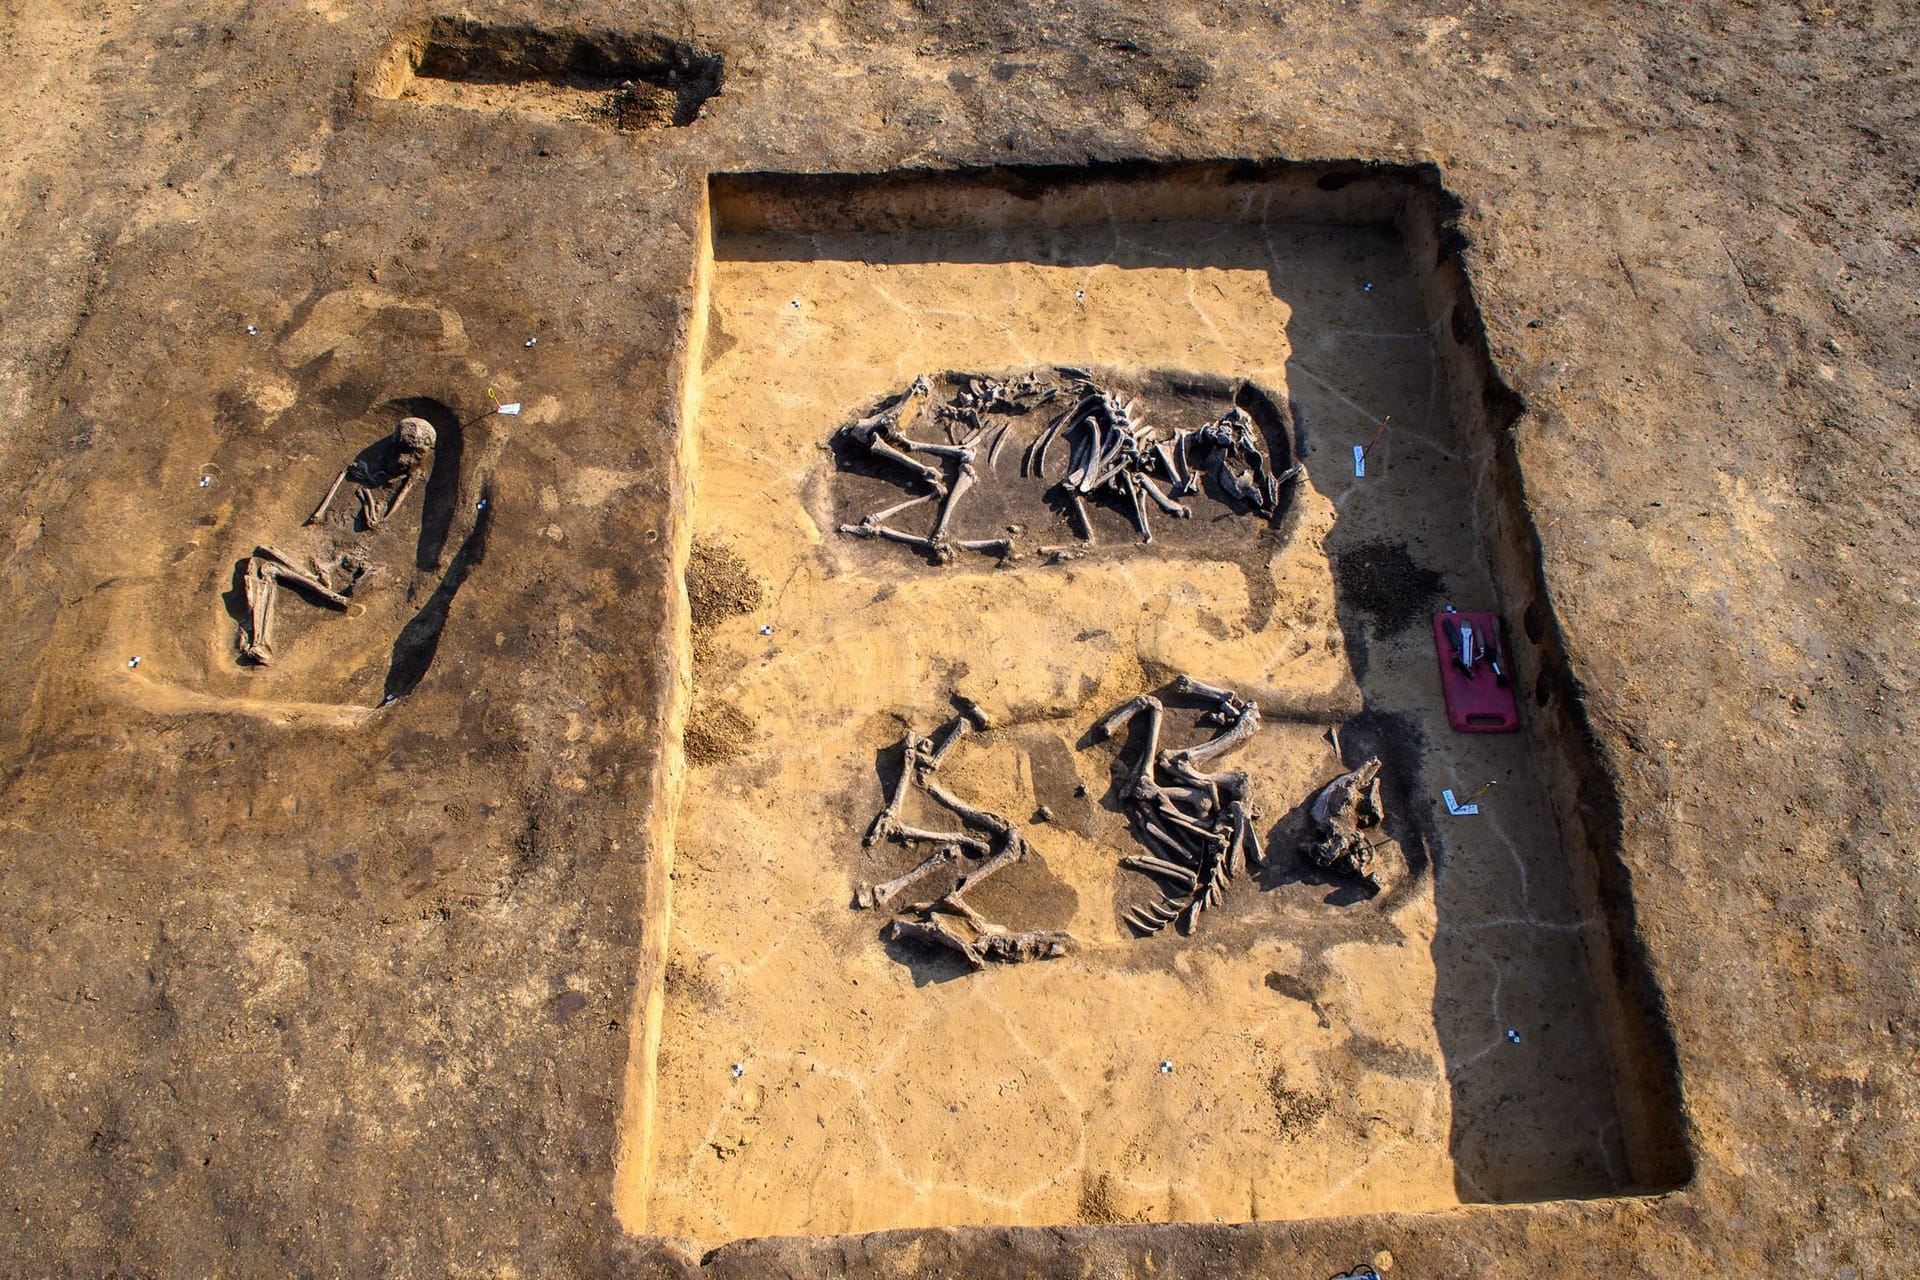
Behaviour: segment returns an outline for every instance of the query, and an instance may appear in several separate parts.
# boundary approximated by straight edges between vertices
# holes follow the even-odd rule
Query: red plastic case
[[[1465,733],[1495,733],[1516,731],[1519,723],[1511,660],[1498,614],[1462,611],[1437,613],[1433,620],[1433,631],[1449,722],[1454,731]],[[1456,647],[1448,634],[1448,624],[1470,626],[1485,648],[1487,654],[1475,664],[1470,676],[1456,661]],[[1496,660],[1507,678],[1504,684],[1492,669]]]

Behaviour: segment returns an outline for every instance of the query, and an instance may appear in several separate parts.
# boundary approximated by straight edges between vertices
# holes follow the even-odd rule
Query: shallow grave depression
[[[616,1201],[628,1228],[703,1240],[948,1224],[1275,1219],[1650,1190],[1684,1179],[1666,1043],[1635,961],[1630,906],[1539,574],[1505,431],[1518,407],[1492,376],[1434,176],[1409,169],[1216,166],[1191,169],[855,179],[718,178],[687,386],[692,690],[677,830],[650,897],[665,950],[651,957]],[[1096,505],[1089,548],[1072,512],[1019,488],[1022,452],[1062,404],[1024,414],[956,517],[957,537],[1013,542],[1018,560],[844,535],[839,526],[925,490],[828,440],[921,377],[956,371],[1072,382],[1063,365],[1119,387],[1163,430],[1200,427],[1242,397],[1277,462],[1296,444],[1305,467],[1272,519],[1203,491],[1186,521],[1154,511],[1148,547],[1122,504]],[[1138,937],[1122,913],[1151,897],[1117,792],[1136,743],[1087,731],[1126,699],[1167,688],[1178,672],[1242,692],[1260,704],[1263,727],[1217,766],[1249,773],[1270,860],[1192,924]],[[1033,852],[980,888],[971,905],[1008,928],[1070,933],[1070,955],[971,971],[954,953],[884,936],[892,911],[854,909],[861,886],[900,875],[929,850],[861,839],[899,773],[901,735],[946,723],[959,700],[987,718],[941,766],[944,785],[1017,823]],[[1455,735],[1447,726],[1427,619],[1446,603],[1505,614],[1527,723],[1516,735]],[[1302,806],[1323,783],[1372,754],[1385,762],[1379,897],[1308,869],[1298,856]],[[1168,743],[1181,746],[1209,735],[1169,698]],[[1480,795],[1478,816],[1450,817],[1441,790]],[[896,517],[924,533],[931,502]]]

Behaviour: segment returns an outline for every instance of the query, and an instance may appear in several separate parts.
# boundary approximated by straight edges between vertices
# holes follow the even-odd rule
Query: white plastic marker
[[[1353,448],[1354,462],[1354,473],[1357,478],[1365,476],[1365,447],[1356,444]]]
[[[520,402],[513,402],[498,406],[496,412],[501,415],[506,416],[518,416],[521,412],[522,406]]]
[[[1442,795],[1449,813],[1454,816],[1468,816],[1477,815],[1480,807],[1475,803],[1462,804],[1458,801],[1451,789],[1444,789]]]

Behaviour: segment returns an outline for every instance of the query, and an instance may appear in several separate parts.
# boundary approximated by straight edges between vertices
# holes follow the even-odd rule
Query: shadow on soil
[[[1340,726],[1340,757],[1348,769],[1377,754],[1382,760],[1386,834],[1404,855],[1404,865],[1379,865],[1387,890],[1376,899],[1302,864],[1297,851],[1306,820],[1302,802],[1272,827],[1263,889],[1308,884],[1369,934],[1398,933],[1387,916],[1434,877],[1434,1023],[1448,1086],[1456,1189],[1466,1201],[1516,1201],[1611,1194],[1673,1185],[1687,1175],[1671,1079],[1671,1045],[1642,975],[1589,960],[1606,946],[1565,931],[1595,927],[1628,933],[1614,954],[1632,953],[1630,904],[1600,885],[1603,925],[1551,924],[1561,945],[1480,943],[1478,931],[1528,914],[1527,878],[1564,885],[1591,874],[1552,825],[1512,844],[1516,870],[1507,885],[1477,849],[1476,875],[1450,875],[1446,833],[1465,832],[1438,808],[1437,788],[1476,766],[1456,735],[1430,733],[1442,695],[1437,678],[1424,690],[1408,678],[1413,643],[1403,636],[1455,592],[1517,610],[1543,594],[1529,514],[1517,480],[1480,494],[1470,459],[1490,449],[1500,459],[1499,432],[1519,410],[1518,399],[1493,374],[1477,309],[1455,264],[1462,239],[1436,178],[1431,200],[1439,214],[1417,256],[1390,226],[1302,227],[1297,236],[1386,236],[1395,240],[1404,312],[1391,332],[1369,333],[1355,297],[1375,291],[1372,276],[1318,280],[1290,236],[1269,236],[1264,251],[1232,238],[1174,251],[1116,221],[1109,243],[941,227],[867,236],[730,236],[724,256],[749,262],[834,258],[857,238],[861,260],[877,264],[1030,262],[1069,268],[1218,269],[1260,272],[1291,308],[1288,412],[1299,449],[1327,479],[1341,480],[1346,436],[1367,447],[1378,422],[1361,403],[1391,360],[1364,339],[1422,339],[1433,388],[1424,415],[1453,448],[1435,444],[1417,463],[1432,479],[1403,509],[1351,520],[1345,510],[1326,543],[1335,567],[1338,621],[1363,695],[1363,713]],[[1557,1028],[1542,1026],[1541,1046],[1503,1027],[1526,1016],[1502,1003],[1517,987],[1545,1012],[1598,1029],[1571,1035],[1579,1060],[1542,1058]],[[1558,721],[1529,729],[1527,767],[1550,785],[1546,770],[1598,771],[1589,747],[1568,740]],[[1298,975],[1271,974],[1267,985],[1325,1008],[1326,961],[1310,949]],[[889,946],[920,982],[948,982],[967,971],[950,958]],[[1405,1048],[1374,1043],[1357,1059],[1365,1069],[1411,1070]],[[1481,371],[1456,402],[1438,393],[1463,365]],[[1115,758],[1114,786],[1098,803],[1113,811],[1132,743]],[[1440,554],[1401,524],[1445,527]],[[1447,421],[1451,403],[1475,403],[1485,410],[1465,425]],[[1391,644],[1399,671],[1395,685],[1371,672]],[[1573,1132],[1568,1103],[1601,1120],[1592,1133]],[[864,459],[839,454],[842,471],[877,476]],[[1461,537],[1494,564],[1461,560]],[[1573,904],[1592,900],[1581,882],[1562,894]],[[1551,651],[1538,664],[1557,673],[1563,660]],[[1329,173],[1318,186],[1338,191],[1344,175]]]

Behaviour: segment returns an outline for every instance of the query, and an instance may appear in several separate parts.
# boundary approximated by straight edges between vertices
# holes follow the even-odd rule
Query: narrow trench
[[[722,90],[725,62],[719,53],[694,42],[655,32],[489,22],[469,17],[441,15],[402,33],[371,77],[373,96],[420,104],[552,116],[629,132],[690,125],[698,119],[706,103]]]

